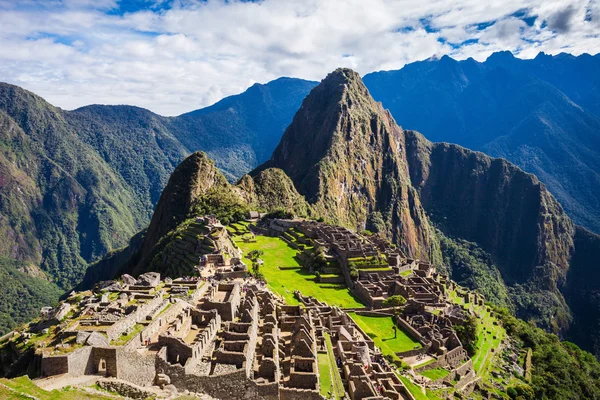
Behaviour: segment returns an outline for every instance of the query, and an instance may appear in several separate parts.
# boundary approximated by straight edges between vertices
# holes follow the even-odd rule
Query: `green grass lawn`
[[[256,243],[244,243],[240,238],[236,238],[236,243],[242,250],[244,254],[244,259],[247,265],[252,265],[251,261],[245,257],[251,250],[261,250],[265,253],[261,256],[264,262],[260,269],[267,281],[268,287],[276,293],[282,295],[287,303],[293,305],[300,304],[293,296],[294,290],[299,290],[304,296],[312,296],[331,305],[336,305],[342,307],[365,307],[350,292],[344,284],[323,284],[314,282],[315,276],[301,269],[290,269],[280,270],[278,266],[291,267],[300,265],[295,258],[297,251],[289,246],[278,237],[269,237],[256,235]]]
[[[328,397],[331,392],[332,385],[331,376],[331,368],[329,360],[329,357],[327,353],[318,353],[318,366],[319,370],[320,390],[321,395]]]
[[[429,390],[427,390],[425,395],[422,391],[421,387],[415,384],[408,378],[402,375],[398,375],[400,379],[406,387],[416,400],[437,400],[440,398]]]
[[[450,372],[447,370],[443,368],[435,368],[420,372],[419,373],[419,374],[428,378],[434,381],[438,379],[446,377]]]
[[[393,324],[392,317],[378,317],[364,316],[353,313],[348,313],[354,320],[367,334],[381,350],[384,355],[411,350],[415,348],[422,348],[421,344],[413,339],[402,330],[397,327],[397,336],[394,338]]]
[[[15,391],[0,387],[0,399],[30,399],[31,397],[22,396],[25,394],[41,400],[80,400],[89,399],[93,400],[100,399],[111,399],[115,397],[107,395],[92,394],[84,391],[68,387],[61,390],[57,390],[47,391],[42,389],[37,386],[26,376],[22,376],[14,379],[0,379],[0,383],[14,390]]]

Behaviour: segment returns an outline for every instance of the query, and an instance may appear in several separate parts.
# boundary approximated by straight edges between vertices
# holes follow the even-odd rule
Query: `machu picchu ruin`
[[[429,263],[408,258],[387,241],[376,235],[362,235],[348,229],[305,219],[250,218],[225,227],[213,216],[202,216],[187,225],[167,255],[182,252],[185,257],[163,256],[163,263],[186,265],[181,269],[166,268],[167,273],[188,272],[183,277],[163,276],[156,272],[145,272],[136,278],[126,273],[114,280],[100,282],[91,290],[71,293],[57,308],[43,307],[39,319],[1,339],[14,350],[5,356],[4,375],[16,374],[27,358],[26,372],[37,382],[60,381],[90,377],[103,386],[124,394],[136,392],[163,396],[174,393],[191,393],[218,399],[418,399],[419,393],[432,391],[468,396],[488,372],[491,361],[505,345],[501,327],[481,295],[459,287]],[[475,369],[473,354],[469,355],[455,329],[482,312],[487,313],[497,330],[497,347],[487,351],[484,362]],[[348,303],[328,304],[309,289],[342,291]],[[277,256],[279,248],[291,252],[297,265],[266,265],[271,251]],[[271,274],[301,274],[304,283],[277,286]],[[209,246],[205,238],[213,237],[229,246]],[[403,299],[400,305],[390,303],[395,298]],[[254,245],[263,250],[249,250]],[[273,243],[280,247],[270,250]]]

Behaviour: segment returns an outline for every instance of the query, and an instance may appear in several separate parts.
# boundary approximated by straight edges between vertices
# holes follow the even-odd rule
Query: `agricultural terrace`
[[[359,315],[353,312],[348,313],[353,319],[374,342],[375,345],[380,348],[384,355],[391,355],[396,358],[395,353],[406,351],[422,347],[420,343],[416,341],[404,332],[401,328],[397,327],[396,332],[396,337],[394,337],[394,324],[391,317],[376,317]]]
[[[335,284],[317,283],[314,276],[302,268],[297,259],[298,251],[292,248],[280,238],[256,235],[256,241],[244,242],[239,235],[233,239],[243,252],[245,261],[249,266],[253,263],[245,256],[253,250],[260,250],[265,253],[260,257],[265,262],[261,265],[260,270],[267,281],[268,287],[274,292],[283,296],[287,303],[293,305],[300,304],[293,294],[294,290],[299,290],[304,296],[312,296],[331,305],[336,305],[343,308],[365,307],[350,292],[344,284]]]
[[[424,376],[434,381],[445,377],[451,372],[447,370],[448,369],[438,367],[420,372],[420,375]]]
[[[442,399],[431,391],[428,388],[424,394],[422,387],[414,383],[406,376],[398,375],[398,376],[403,383],[416,400],[437,400]]]
[[[484,379],[488,377],[489,373],[493,368],[493,360],[499,350],[500,344],[506,335],[505,330],[496,318],[492,316],[490,311],[487,306],[480,306],[471,304],[473,311],[478,314],[477,338],[476,351],[472,358],[473,365],[476,373]],[[449,292],[449,298],[454,302],[458,304],[464,305],[464,300],[460,297],[456,295],[455,291]]]

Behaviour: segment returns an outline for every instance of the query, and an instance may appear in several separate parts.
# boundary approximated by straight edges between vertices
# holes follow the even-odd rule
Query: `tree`
[[[324,252],[322,249],[318,249],[318,251],[310,253],[308,264],[307,266],[311,269],[315,271],[322,271],[327,265],[327,260]]]
[[[397,308],[403,306],[407,301],[403,296],[399,295],[394,295],[389,297],[382,302],[383,307],[392,307],[395,309],[395,313],[397,313]]]
[[[250,260],[255,261],[259,259],[264,253],[262,250],[253,250],[249,252],[247,256]]]
[[[475,353],[476,349],[477,337],[477,320],[474,316],[470,316],[461,324],[456,324],[454,328],[458,337],[466,351],[471,356]]]

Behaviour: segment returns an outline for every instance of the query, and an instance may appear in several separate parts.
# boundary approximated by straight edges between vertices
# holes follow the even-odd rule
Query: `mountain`
[[[408,253],[420,258],[428,258],[432,244],[429,224],[415,190],[410,184],[407,167],[403,153],[405,146],[402,132],[389,113],[373,100],[356,72],[340,68],[328,76],[303,102],[270,160],[258,170],[270,167],[281,169],[291,178],[299,192],[304,195],[317,213],[328,220],[360,230],[367,229],[383,232],[395,240]]]
[[[65,291],[81,280],[87,264],[127,244],[127,240],[146,226],[172,171],[189,154],[197,150],[208,151],[229,179],[234,179],[266,160],[305,94],[314,86],[314,82],[282,78],[264,85],[256,84],[240,95],[226,98],[210,107],[177,117],[163,117],[138,107],[92,105],[69,111],[58,109],[38,96],[16,86],[0,83],[0,236],[10,239],[0,241],[0,257],[6,257],[17,270],[27,274],[41,286],[54,286],[52,298],[56,301],[60,288]],[[17,323],[25,320],[17,315],[9,315],[9,319]],[[0,264],[0,273],[15,276],[9,271]],[[32,308],[23,315],[30,318],[33,308],[40,308],[32,303]]]
[[[509,51],[492,54],[485,62],[479,63],[472,59],[457,61],[447,56],[409,64],[400,70],[375,72],[365,76],[364,81],[375,99],[381,102],[403,126],[420,131],[430,140],[450,142],[497,157],[505,158],[523,169],[536,175],[558,199],[575,222],[600,233],[600,58],[585,54],[576,57],[566,54],[551,56],[541,53],[532,60],[516,59]]]
[[[304,100],[269,161],[242,177],[236,185],[230,185],[204,153],[195,153],[178,166],[162,194],[146,236],[133,238],[130,246],[89,267],[81,288],[88,287],[98,280],[109,279],[123,272],[137,273],[153,269],[166,274],[177,273],[164,264],[152,260],[167,260],[179,237],[184,238],[197,217],[209,213],[215,214],[226,223],[238,220],[250,209],[269,211],[286,208],[298,215],[305,215],[360,230],[366,229],[386,235],[409,256],[429,260],[445,268],[452,278],[485,293],[491,301],[501,303],[518,316],[532,321],[546,329],[573,339],[600,355],[595,327],[600,320],[600,281],[597,268],[600,237],[574,224],[554,197],[538,179],[507,161],[446,143],[433,143],[417,132],[400,128],[388,112],[372,99],[358,74],[348,69],[338,69],[327,76]]]
[[[444,258],[439,236],[474,243],[489,256],[491,271],[471,271],[501,278],[501,289],[509,292],[509,305],[519,317],[536,320],[541,327],[571,336],[572,319],[585,326],[585,318],[600,308],[600,303],[579,293],[576,280],[584,276],[596,276],[595,254],[598,237],[575,226],[556,199],[536,177],[523,171],[509,162],[446,143],[432,143],[416,131],[402,130],[381,106],[374,102],[359,76],[351,70],[339,69],[329,75],[307,96],[270,160],[250,175],[267,168],[280,168],[291,178],[300,194],[304,195],[316,214],[328,220],[359,230],[367,228],[387,235],[408,255],[438,262]],[[599,353],[591,333],[578,341]],[[596,293],[600,280],[592,280],[586,286],[586,293]],[[577,305],[576,301],[585,303],[588,308]]]
[[[296,190],[290,179],[283,172],[273,169],[267,169],[252,177],[244,175],[236,185],[230,184],[211,159],[203,152],[195,152],[186,158],[173,172],[161,196],[151,221],[147,229],[131,239],[128,246],[112,253],[90,266],[77,288],[82,289],[90,288],[99,281],[111,279],[123,273],[138,274],[149,271],[155,271],[167,276],[191,275],[195,273],[194,263],[187,265],[186,259],[178,259],[176,267],[163,260],[171,258],[173,248],[184,246],[180,239],[189,236],[186,240],[193,243],[192,249],[205,249],[208,241],[210,249],[234,246],[225,238],[206,237],[195,218],[210,214],[215,215],[224,225],[246,219],[250,210],[273,211],[283,209],[290,210],[299,216],[308,216],[311,211],[301,195]],[[194,250],[198,256],[207,252]]]

